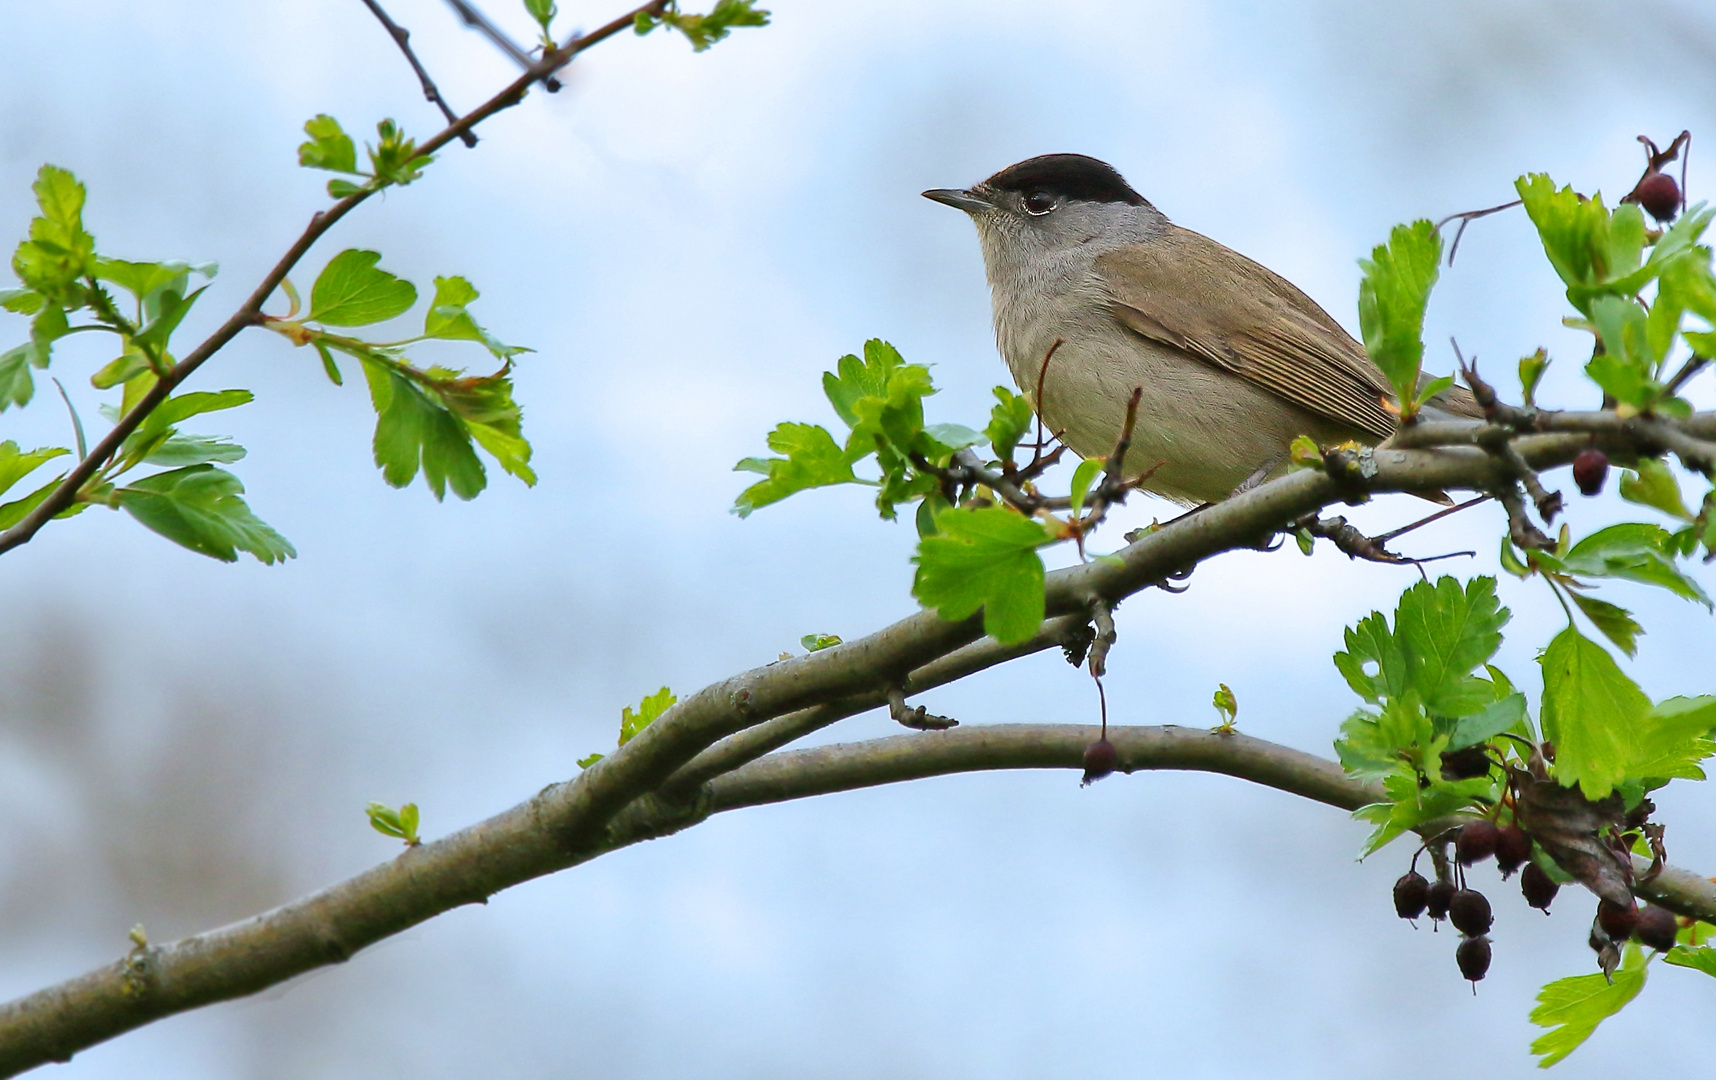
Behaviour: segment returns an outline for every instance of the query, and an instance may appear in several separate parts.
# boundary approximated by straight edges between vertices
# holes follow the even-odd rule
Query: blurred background
[[[681,38],[620,36],[575,62],[562,94],[533,96],[441,155],[424,180],[358,210],[301,267],[301,286],[340,248],[367,246],[426,293],[434,274],[464,274],[486,293],[473,312],[504,340],[533,346],[517,377],[541,483],[531,491],[491,467],[492,488],[470,504],[387,488],[370,462],[371,411],[360,379],[332,387],[311,352],[248,333],[196,376],[193,388],[253,387],[257,403],[192,426],[242,441],[247,499],[301,554],[285,566],[219,565],[101,510],[52,526],[0,567],[0,992],[8,998],[119,957],[136,922],[159,942],[252,914],[396,854],[362,817],[366,801],[419,802],[431,838],[505,809],[614,743],[620,708],[665,684],[681,692],[774,658],[811,631],[856,636],[910,612],[910,526],[878,524],[861,490],[815,491],[741,521],[726,512],[747,477],[728,471],[781,419],[831,422],[818,373],[874,335],[937,367],[932,420],[980,422],[1005,371],[994,354],[980,257],[969,222],[917,192],[973,182],[1029,154],[1075,150],[1108,159],[1167,214],[1280,270],[1356,330],[1357,260],[1396,222],[1496,204],[1527,169],[1617,197],[1644,162],[1636,137],[1694,131],[1691,196],[1716,195],[1716,14],[1691,0],[1224,3],[1000,0],[836,5],[776,0],[773,24],[695,56]],[[1387,891],[1411,854],[1402,845],[1356,863],[1365,828],[1336,811],[1213,776],[1138,774],[1080,789],[1071,773],[956,777],[739,813],[497,896],[259,997],[171,1019],[78,1056],[63,1077],[1031,1077],[1134,1073],[1208,1077],[1527,1076],[1533,995],[1546,980],[1589,971],[1587,896],[1568,890],[1547,920],[1481,869],[1498,912],[1493,969],[1474,996],[1454,966],[1455,937],[1396,920]],[[108,254],[221,261],[184,337],[195,341],[238,303],[320,205],[325,175],[295,168],[303,120],[330,111],[359,137],[386,115],[425,136],[441,124],[390,41],[357,0],[266,4],[0,4],[0,232],[22,236],[40,163],[70,167],[90,186],[86,221]],[[1322,754],[1355,700],[1330,663],[1344,625],[1391,603],[1415,572],[1287,550],[1206,564],[1183,596],[1142,595],[1123,607],[1108,696],[1117,722],[1211,725],[1216,683],[1234,687],[1243,731]],[[1566,304],[1522,213],[1474,224],[1430,307],[1430,366],[1451,369],[1450,334],[1506,387],[1517,358],[1542,344],[1556,357],[1540,401],[1589,407],[1577,370],[1589,340],[1559,325]],[[1716,982],[1657,964],[1641,999],[1557,1069],[1562,1077],[1701,1070]],[[1047,653],[930,695],[929,706],[970,723],[1095,720],[1090,680]],[[1635,610],[1650,631],[1630,669],[1654,697],[1711,691],[1712,619],[1664,593],[1616,584],[1602,594]],[[390,3],[455,108],[475,106],[515,72],[439,0]],[[1545,589],[1501,579],[1514,618],[1501,664],[1535,694],[1534,655],[1563,622]],[[1716,804],[1698,784],[1678,784],[1661,799],[1674,861],[1716,873]],[[1486,506],[1412,536],[1407,553],[1478,549],[1451,572],[1494,572],[1500,512]],[[65,413],[45,380],[32,408],[0,417],[0,434],[28,446],[66,440]],[[110,356],[70,338],[54,365],[86,420],[98,412],[86,375]],[[1421,505],[1395,497],[1355,512],[1373,530],[1410,521]],[[600,26],[619,9],[566,0],[559,29]],[[521,40],[531,28],[517,0],[482,5]],[[899,731],[874,714],[827,733],[855,740]],[[1570,506],[1576,531],[1616,511],[1608,496]],[[1173,510],[1139,497],[1111,535]],[[483,368],[486,355],[450,348],[432,359]],[[2,345],[24,338],[26,322],[7,315]],[[1716,406],[1709,374],[1692,396]]]

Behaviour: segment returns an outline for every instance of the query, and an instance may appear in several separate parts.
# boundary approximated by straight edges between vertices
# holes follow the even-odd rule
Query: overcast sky
[[[1107,159],[1169,216],[1280,270],[1356,331],[1357,260],[1397,222],[1502,202],[1527,169],[1616,197],[1643,162],[1635,135],[1716,134],[1716,19],[1694,2],[1209,3],[997,0],[843,5],[779,2],[774,23],[695,56],[682,39],[619,37],[579,59],[558,96],[536,95],[441,155],[421,182],[365,204],[304,261],[300,286],[342,247],[369,247],[426,293],[435,275],[464,274],[484,292],[473,312],[503,339],[533,347],[516,372],[541,484],[530,490],[491,467],[492,488],[470,504],[386,488],[369,459],[373,417],[360,379],[332,387],[312,353],[255,330],[198,373],[194,388],[252,387],[258,401],[197,427],[238,437],[250,506],[298,546],[286,566],[213,563],[100,509],[52,526],[0,567],[0,993],[10,997],[118,957],[135,922],[163,941],[259,911],[394,855],[361,816],[366,801],[419,802],[430,837],[509,807],[613,744],[620,708],[665,684],[681,692],[774,658],[811,631],[857,636],[910,612],[910,526],[877,523],[863,491],[815,491],[741,521],[726,512],[746,478],[729,470],[781,419],[831,422],[818,374],[873,335],[936,367],[932,421],[980,421],[1005,370],[995,356],[980,258],[969,222],[917,192],[967,184],[1030,154],[1075,150]],[[1544,981],[1590,970],[1587,897],[1570,889],[1546,920],[1482,870],[1497,911],[1494,969],[1474,997],[1453,966],[1455,938],[1394,919],[1387,891],[1410,851],[1353,861],[1365,829],[1338,812],[1216,777],[1138,774],[1079,789],[1072,774],[958,777],[734,814],[462,910],[260,998],[165,1021],[58,1068],[71,1078],[884,1077],[1528,1075],[1532,996]],[[326,197],[294,158],[305,118],[329,111],[357,135],[386,115],[425,135],[440,125],[393,46],[358,1],[0,4],[0,224],[21,237],[40,163],[70,167],[90,186],[86,220],[106,253],[222,263],[184,334],[193,341],[238,305]],[[1108,691],[1116,722],[1209,725],[1218,681],[1237,691],[1242,731],[1322,754],[1355,701],[1329,661],[1343,626],[1392,601],[1413,573],[1287,547],[1206,564],[1183,596],[1142,595],[1124,606]],[[1451,333],[1498,378],[1540,344],[1556,357],[1542,400],[1588,407],[1563,297],[1522,214],[1475,224],[1430,306],[1429,364],[1447,370]],[[1657,965],[1641,1000],[1556,1070],[1563,1078],[1702,1069],[1716,982]],[[968,723],[1095,720],[1090,680],[1047,653],[930,695],[926,703]],[[1710,691],[1711,617],[1663,593],[1608,586],[1651,630],[1631,669],[1655,697]],[[514,73],[439,0],[391,3],[454,106],[473,107]],[[1562,622],[1543,586],[1501,581],[1515,616],[1501,664],[1535,695],[1535,654]],[[1709,793],[1682,783],[1661,799],[1674,861],[1716,873],[1716,816]],[[1494,573],[1500,513],[1485,507],[1413,536],[1410,553],[1478,549],[1455,573]],[[33,407],[0,416],[0,435],[30,445],[66,439],[65,413],[47,383]],[[88,423],[102,400],[86,376],[109,357],[82,338],[63,343],[54,368]],[[1419,505],[1388,498],[1354,516],[1379,528],[1409,520]],[[619,9],[567,2],[561,28],[594,28]],[[829,733],[854,740],[899,730],[872,714]],[[1690,160],[1694,199],[1716,188],[1702,141]],[[1576,531],[1616,511],[1608,498],[1569,509]],[[484,2],[521,39],[529,23],[513,0]],[[1135,499],[1112,535],[1173,508]],[[482,367],[487,357],[449,348],[431,359]],[[0,348],[24,338],[24,320],[3,316]]]

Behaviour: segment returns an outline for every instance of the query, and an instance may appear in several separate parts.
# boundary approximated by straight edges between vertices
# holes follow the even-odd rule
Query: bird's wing
[[[1382,403],[1394,396],[1385,378],[1363,350],[1321,307],[1282,277],[1201,234],[1170,225],[1165,236],[1100,255],[1095,265],[1114,295],[1116,317],[1132,331],[1250,380],[1297,406],[1382,439],[1394,432],[1397,418]]]

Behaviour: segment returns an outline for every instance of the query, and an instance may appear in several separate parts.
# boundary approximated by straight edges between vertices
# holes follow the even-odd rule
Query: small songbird
[[[1364,348],[1315,302],[1281,276],[1199,233],[1174,225],[1105,162],[1077,154],[1053,154],[1014,164],[971,188],[926,190],[925,197],[968,212],[976,225],[991,291],[997,345],[1016,382],[1032,400],[1046,427],[1083,458],[1112,452],[1134,389],[1142,390],[1125,472],[1136,476],[1155,469],[1139,486],[1186,505],[1214,502],[1286,470],[1289,443],[1303,433],[1326,445],[1352,439],[1372,446],[1390,437],[1397,424],[1393,390]],[[1426,418],[1467,418],[1482,415],[1468,391],[1458,387],[1437,396],[1425,409]]]

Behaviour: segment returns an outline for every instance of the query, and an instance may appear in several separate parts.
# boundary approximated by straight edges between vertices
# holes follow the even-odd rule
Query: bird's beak
[[[958,189],[932,189],[922,192],[923,196],[929,199],[972,214],[989,211],[995,207],[993,203],[970,190]]]

